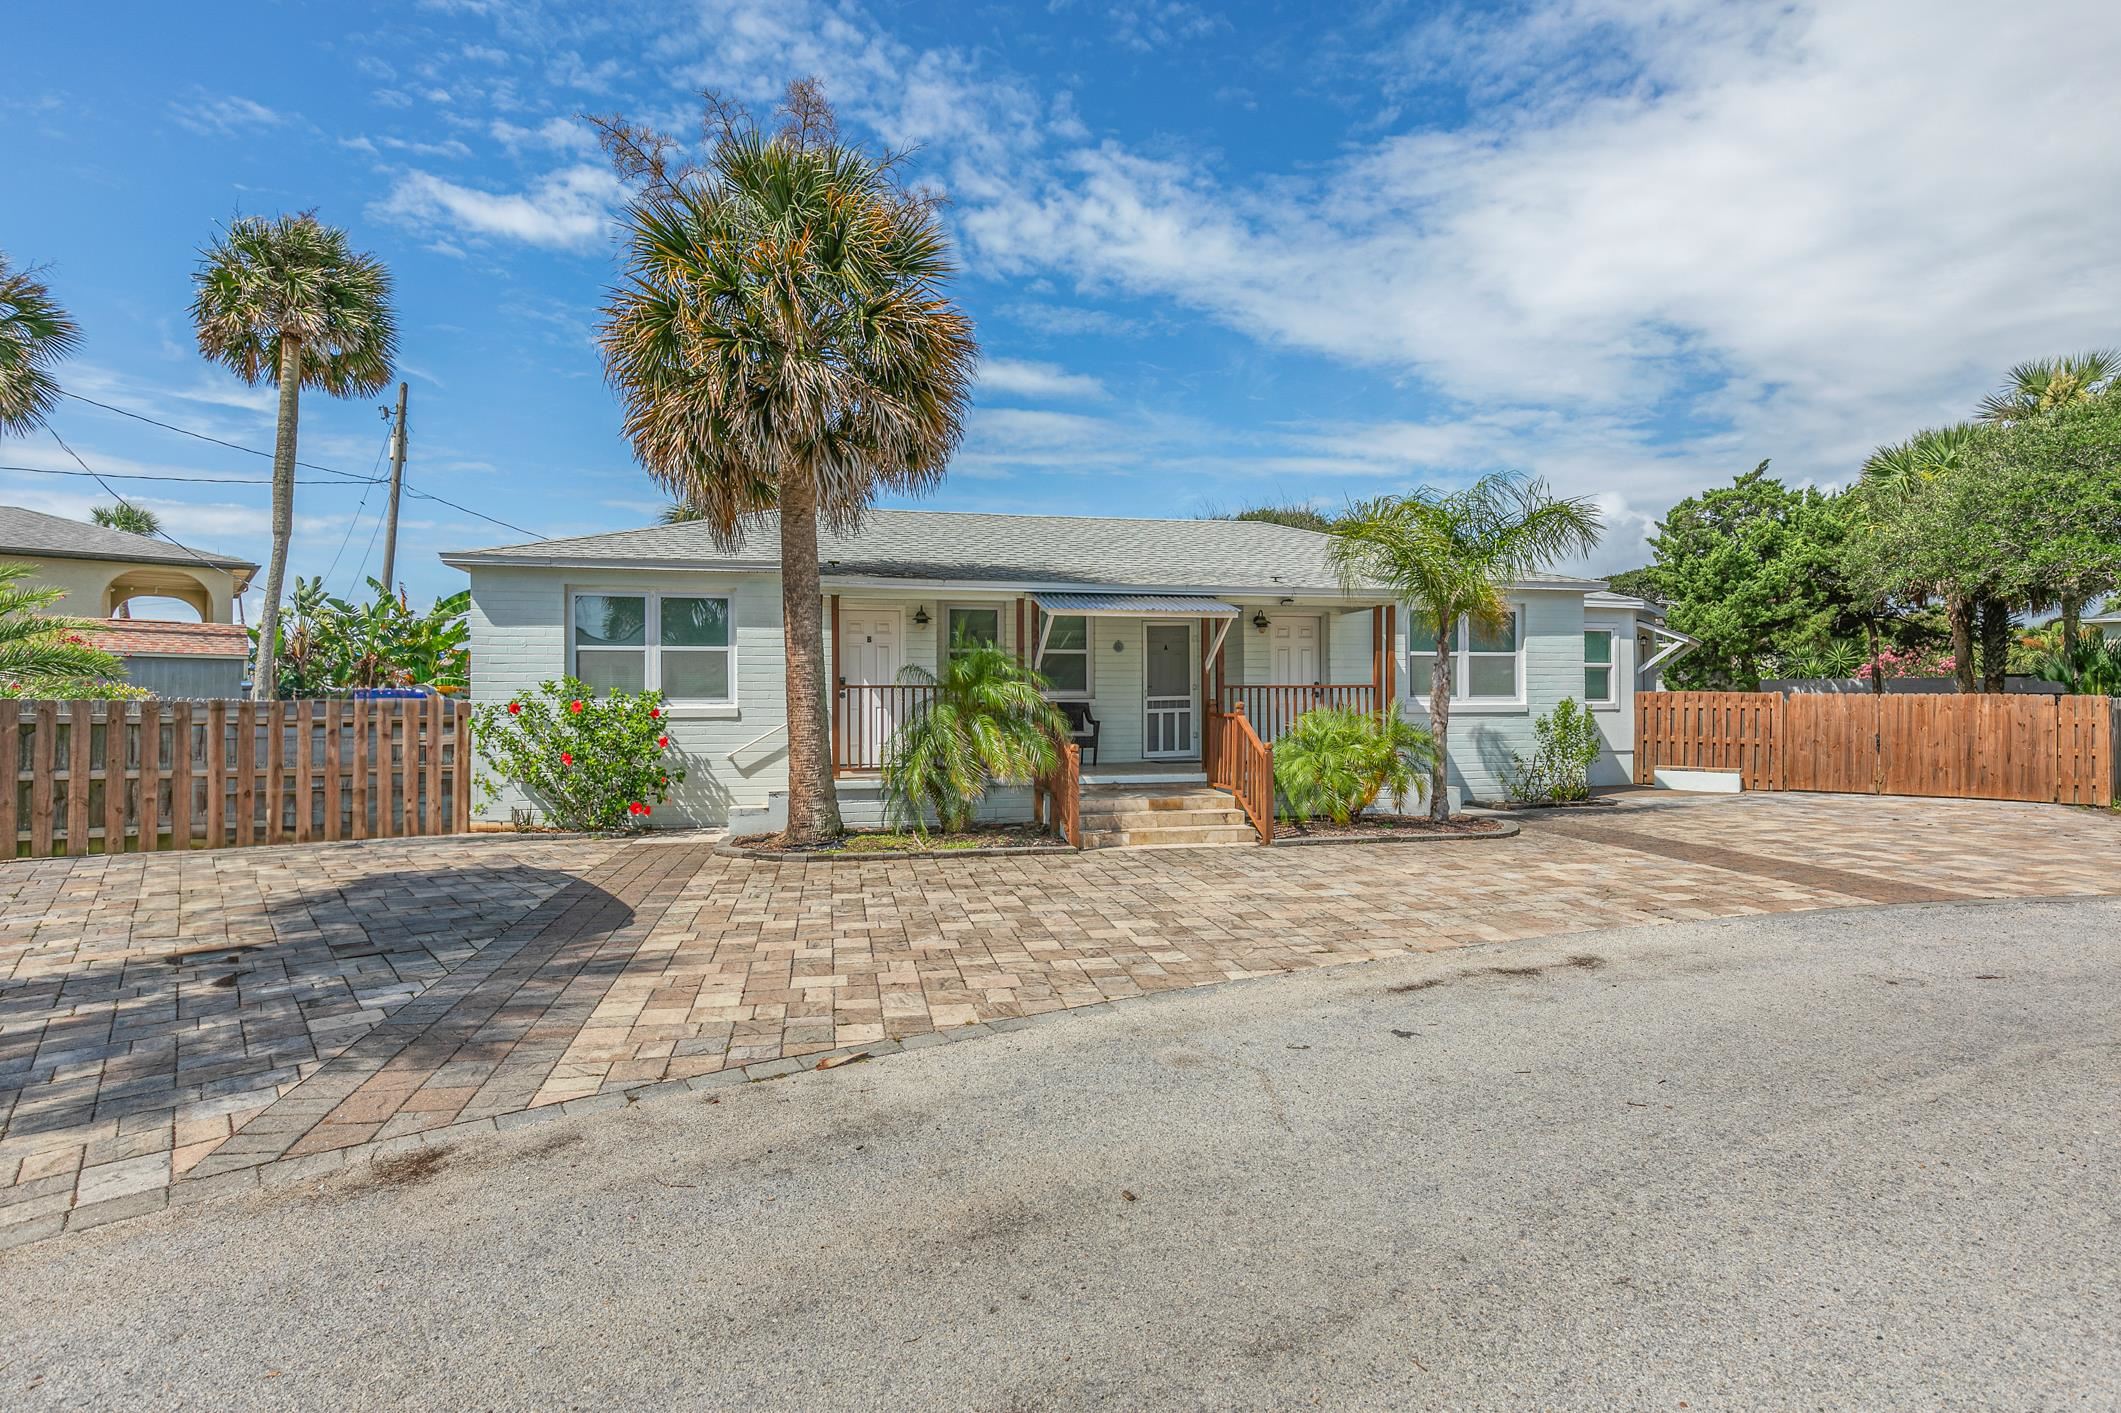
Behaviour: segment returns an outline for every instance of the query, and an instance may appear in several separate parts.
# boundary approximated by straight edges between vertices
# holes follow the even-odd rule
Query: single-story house
[[[2097,613],[2084,617],[2082,621],[2085,627],[2098,630],[2108,642],[2121,642],[2121,599],[2110,603]]]
[[[66,595],[53,611],[87,619],[114,617],[135,598],[169,598],[187,603],[204,623],[227,624],[235,620],[235,606],[259,567],[247,561],[175,544],[171,541],[0,504],[0,561],[28,563],[35,568],[32,584],[60,588]]]
[[[132,619],[110,619],[97,622],[87,635],[95,646],[119,656],[124,663],[127,681],[166,699],[233,699],[243,695],[250,649],[249,631],[240,624]]]
[[[1312,704],[1389,705],[1417,723],[1425,719],[1430,643],[1402,606],[1375,592],[1344,592],[1329,564],[1324,534],[1266,523],[873,510],[852,534],[821,536],[826,653],[833,691],[832,750],[850,823],[875,817],[876,771],[894,724],[917,703],[899,675],[910,664],[934,670],[953,641],[993,642],[1037,664],[1057,700],[1097,729],[1095,752],[1084,752],[1084,783],[1203,780],[1203,710],[1238,704],[1269,741]],[[447,553],[443,560],[469,573],[473,700],[498,702],[569,673],[599,688],[660,688],[690,778],[658,822],[741,825],[769,820],[786,788],[784,669],[777,527],[764,515],[734,550],[718,547],[705,524],[692,523]],[[1567,696],[1592,706],[1607,742],[1594,779],[1619,784],[1632,777],[1633,694],[1679,642],[1644,601],[1610,592],[1601,581],[1551,575],[1512,586],[1510,622],[1495,631],[1459,624],[1449,777],[1463,798],[1499,798],[1513,753],[1530,753],[1533,721]],[[996,813],[1022,809],[1027,800],[996,798]]]

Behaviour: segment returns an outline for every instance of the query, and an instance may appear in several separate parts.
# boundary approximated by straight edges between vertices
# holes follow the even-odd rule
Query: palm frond
[[[395,357],[397,331],[391,274],[374,256],[353,251],[346,233],[307,212],[292,216],[238,218],[203,253],[193,276],[192,316],[201,354],[231,369],[248,384],[276,383],[281,375],[281,342],[290,338],[301,346],[300,385],[341,397],[374,395],[389,384]]]
[[[40,428],[61,395],[51,367],[77,349],[82,335],[79,326],[59,304],[35,269],[13,269],[5,255],[0,253],[0,433],[27,435]]]

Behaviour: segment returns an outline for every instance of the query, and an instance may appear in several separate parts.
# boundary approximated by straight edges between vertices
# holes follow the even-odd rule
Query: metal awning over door
[[[1089,592],[1040,592],[1032,595],[1033,600],[1047,615],[1064,615],[1156,617],[1236,617],[1241,612],[1237,606],[1206,596],[1103,593]]]

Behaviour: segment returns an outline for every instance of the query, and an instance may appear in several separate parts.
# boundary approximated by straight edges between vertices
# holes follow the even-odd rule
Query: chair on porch
[[[1096,764],[1100,727],[1098,720],[1090,711],[1087,703],[1078,701],[1063,701],[1055,704],[1067,719],[1070,740],[1082,748],[1089,764]]]

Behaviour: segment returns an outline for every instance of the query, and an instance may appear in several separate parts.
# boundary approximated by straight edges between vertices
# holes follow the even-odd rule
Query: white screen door
[[[1194,753],[1192,665],[1189,660],[1190,629],[1184,624],[1150,624],[1145,626],[1145,719],[1144,756],[1150,758],[1187,756]]]

